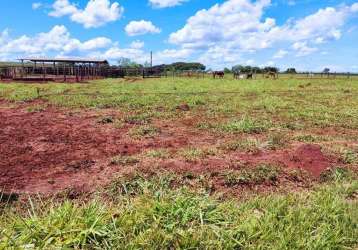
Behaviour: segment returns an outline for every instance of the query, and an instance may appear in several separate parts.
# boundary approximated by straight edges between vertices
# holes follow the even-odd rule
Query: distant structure
[[[21,81],[40,81],[73,82],[79,82],[87,80],[102,78],[106,75],[106,69],[109,66],[108,61],[104,60],[78,59],[61,59],[39,58],[20,58],[20,65],[12,66],[0,67],[0,80]]]

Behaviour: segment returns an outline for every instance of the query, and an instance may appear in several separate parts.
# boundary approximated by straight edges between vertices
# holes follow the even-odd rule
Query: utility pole
[[[150,55],[150,65],[152,69],[153,66],[153,53],[151,50]]]

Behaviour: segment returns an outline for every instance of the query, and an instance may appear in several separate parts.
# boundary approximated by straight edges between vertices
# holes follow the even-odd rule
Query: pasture
[[[0,215],[0,248],[29,248],[140,249],[353,249],[358,246],[358,78],[314,79],[296,78],[288,76],[277,79],[233,80],[231,75],[222,79],[202,78],[108,79],[79,84],[42,84],[0,83]]]

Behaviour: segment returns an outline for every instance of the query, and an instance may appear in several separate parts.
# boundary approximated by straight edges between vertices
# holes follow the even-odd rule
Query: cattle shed
[[[104,78],[105,70],[109,66],[108,61],[104,60],[82,59],[71,59],[67,58],[63,59],[39,58],[23,58],[19,59],[18,58],[19,64],[0,68],[0,72],[1,80],[24,81],[45,81],[68,82],[79,82],[94,79]]]

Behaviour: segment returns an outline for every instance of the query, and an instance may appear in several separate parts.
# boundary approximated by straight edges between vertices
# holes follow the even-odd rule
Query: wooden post
[[[42,63],[43,76],[43,80],[44,82],[46,75],[45,68],[45,64],[43,61]]]
[[[21,78],[23,78],[24,74],[24,60],[21,60],[22,69],[21,70]]]

